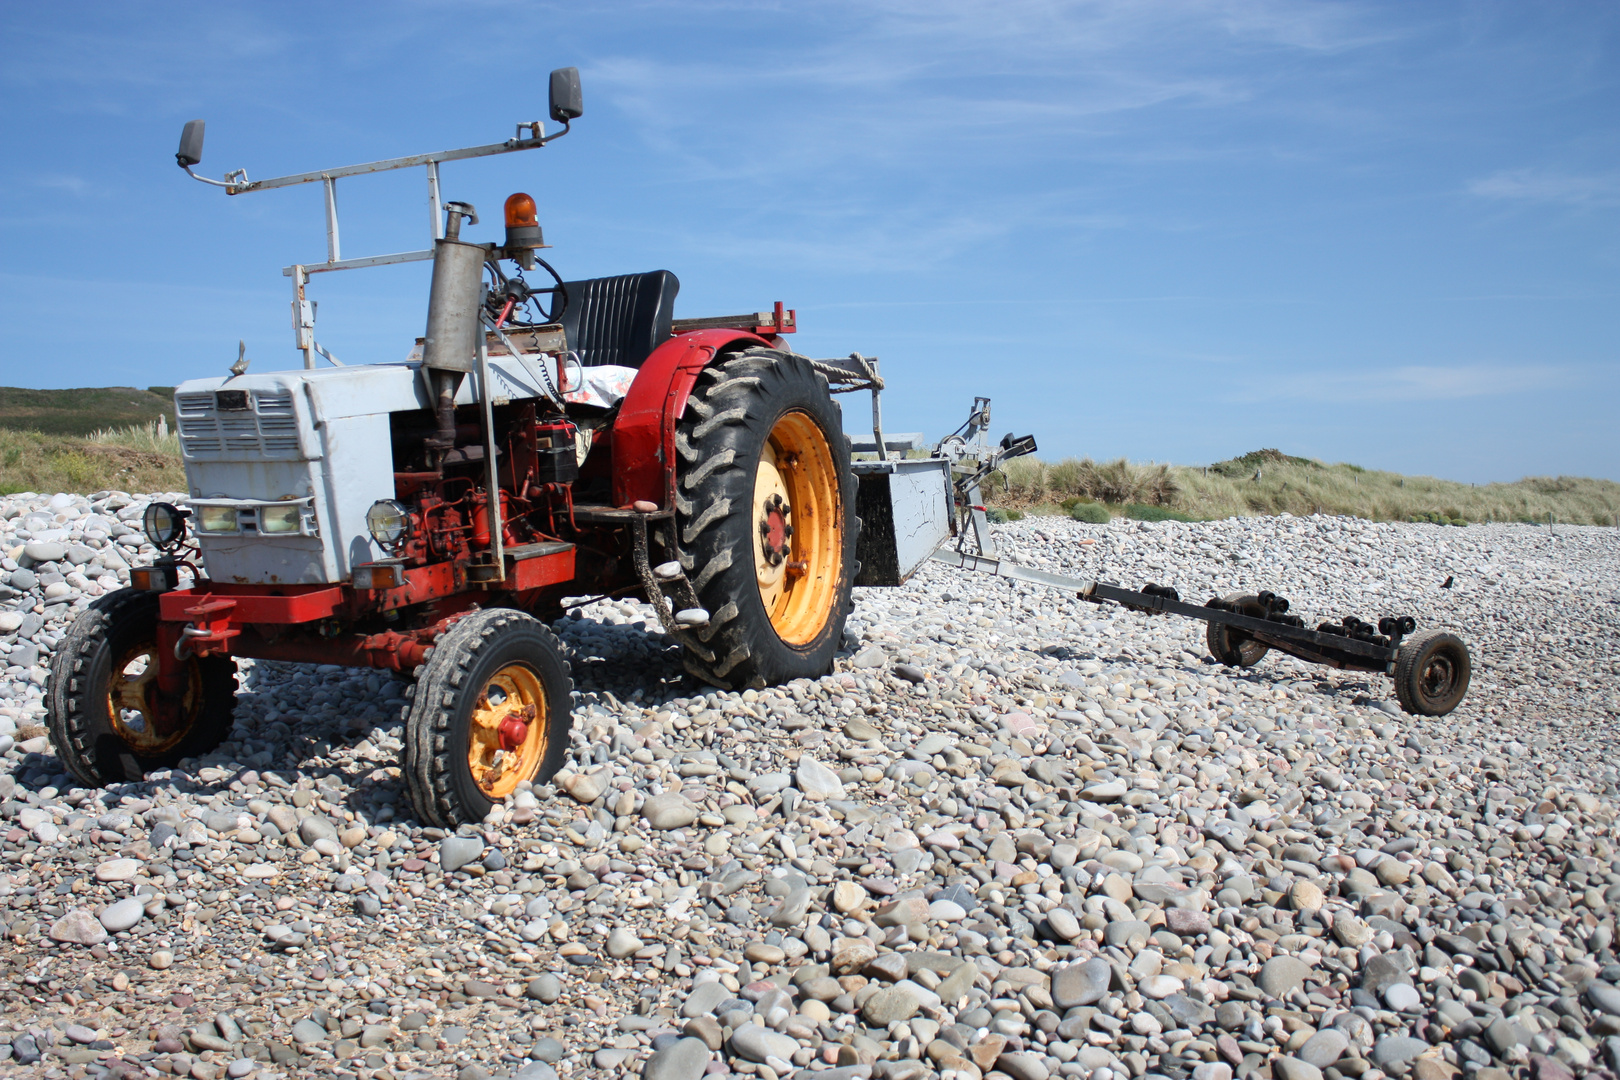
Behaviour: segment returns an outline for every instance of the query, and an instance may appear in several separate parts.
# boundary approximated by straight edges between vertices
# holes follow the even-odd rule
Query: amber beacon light
[[[535,200],[528,194],[520,192],[512,194],[505,202],[506,245],[507,250],[533,249],[545,247],[541,228],[538,223]]]

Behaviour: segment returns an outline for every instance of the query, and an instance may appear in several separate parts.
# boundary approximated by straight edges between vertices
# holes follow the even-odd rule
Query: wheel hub
[[[469,727],[467,752],[469,768],[478,787],[491,799],[500,799],[511,793],[521,781],[532,778],[543,760],[546,748],[543,723],[537,722],[544,700],[543,688],[536,673],[525,664],[511,664],[497,672],[484,689],[473,709]]]
[[[1431,659],[1424,672],[1422,679],[1425,692],[1432,696],[1441,696],[1450,689],[1455,677],[1452,665],[1447,657],[1437,656]]]
[[[161,692],[158,683],[158,658],[153,644],[143,643],[128,650],[113,666],[108,686],[109,716],[115,731],[124,742],[141,755],[156,755],[172,749],[189,732],[199,700],[195,664],[190,665],[182,694],[169,696]]]
[[[764,559],[768,565],[773,567],[785,562],[789,553],[793,529],[788,520],[791,513],[791,506],[780,493],[772,492],[764,501],[758,523]]]
[[[517,750],[526,740],[528,735],[528,724],[516,715],[509,715],[501,724],[498,730],[500,748],[509,752]]]

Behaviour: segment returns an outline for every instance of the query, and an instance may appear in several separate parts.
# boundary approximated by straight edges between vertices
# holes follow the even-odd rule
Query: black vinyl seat
[[[678,278],[666,269],[644,273],[567,282],[568,305],[561,320],[569,348],[578,355],[583,366],[612,365],[638,368],[652,350],[671,336],[674,300],[679,290]]]

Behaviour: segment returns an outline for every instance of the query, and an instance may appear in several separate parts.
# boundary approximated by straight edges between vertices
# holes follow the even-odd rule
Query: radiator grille
[[[177,395],[177,409],[179,433],[184,451],[189,456],[225,453],[273,458],[295,458],[299,454],[296,412],[291,391],[256,391],[251,394],[252,411],[217,411],[214,394],[208,392]]]

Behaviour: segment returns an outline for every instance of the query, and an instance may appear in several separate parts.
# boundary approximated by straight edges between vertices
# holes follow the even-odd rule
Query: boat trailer
[[[990,423],[990,399],[976,398],[969,419],[950,436],[928,449],[918,435],[882,436],[876,361],[863,357],[874,373],[871,381],[853,389],[872,389],[874,406],[874,440],[854,443],[853,451],[874,457],[853,463],[859,482],[861,585],[899,585],[927,559],[979,573],[1051,587],[1098,605],[1111,603],[1149,616],[1167,614],[1204,621],[1210,654],[1224,665],[1247,668],[1273,649],[1306,662],[1340,669],[1390,675],[1402,710],[1415,715],[1443,716],[1458,707],[1468,688],[1472,666],[1466,645],[1455,634],[1436,629],[1420,630],[1411,615],[1387,615],[1372,624],[1351,615],[1312,626],[1290,611],[1290,601],[1269,591],[1213,597],[1203,604],[1184,602],[1174,588],[1149,582],[1140,589],[1068,576],[1023,565],[998,555],[981,490],[982,483],[1008,460],[1036,451],[1035,438],[1007,436],[993,447],[984,438]],[[907,457],[924,449],[928,456]]]

